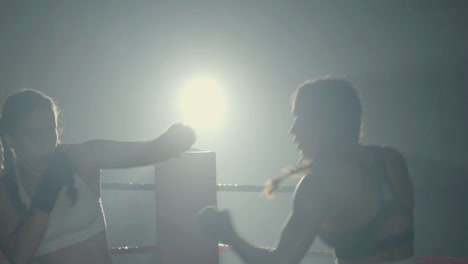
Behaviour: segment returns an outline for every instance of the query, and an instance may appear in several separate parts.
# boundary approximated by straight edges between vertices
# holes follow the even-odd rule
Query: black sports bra
[[[333,245],[336,257],[343,260],[353,260],[373,255],[382,251],[413,243],[414,238],[413,223],[413,212],[396,193],[389,179],[384,158],[380,149],[375,149],[374,153],[377,160],[371,166],[362,164],[363,169],[367,171],[379,188],[380,208],[376,216],[367,224],[354,230],[344,231],[333,231],[320,233],[320,237],[325,241],[333,241]],[[391,219],[400,216],[404,216],[411,221],[411,228],[404,232],[382,239],[378,239],[378,233],[387,222]]]

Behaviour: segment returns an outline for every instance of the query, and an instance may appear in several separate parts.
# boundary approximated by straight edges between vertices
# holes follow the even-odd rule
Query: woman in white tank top
[[[12,95],[7,98],[2,108],[0,123],[0,135],[3,148],[3,158],[0,181],[0,249],[11,263],[43,263],[47,264],[64,263],[73,264],[77,263],[99,264],[111,262],[106,238],[104,217],[100,199],[100,169],[108,169],[129,168],[154,164],[173,158],[190,148],[195,141],[195,136],[192,129],[181,124],[175,124],[159,137],[154,140],[137,142],[120,142],[108,140],[92,140],[80,144],[58,145],[57,108],[53,100],[40,92],[33,90],[25,90]]]

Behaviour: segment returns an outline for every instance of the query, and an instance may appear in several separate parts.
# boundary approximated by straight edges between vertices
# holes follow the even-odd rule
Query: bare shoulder
[[[352,180],[352,177],[346,177],[351,173],[358,173],[359,171],[357,166],[350,160],[335,158],[328,159],[324,159],[316,161],[311,165],[309,173],[303,177],[298,184],[295,191],[295,198],[296,202],[304,201],[311,206],[318,207],[328,207],[330,200],[334,200],[337,193],[340,193],[340,186],[348,186],[347,181]]]
[[[72,160],[75,163],[79,162],[81,154],[78,152],[80,152],[79,147],[80,144],[60,144],[58,147],[62,150],[64,151],[68,158]],[[77,165],[79,165],[78,163]]]
[[[87,164],[90,164],[85,161],[86,159],[86,146],[87,142],[83,143],[71,144],[60,144],[59,147],[64,151],[68,158],[82,175],[88,173],[94,169],[89,167]]]
[[[380,147],[380,148],[383,153],[386,160],[390,165],[398,167],[406,167],[406,161],[402,153],[396,149],[392,147],[384,146],[385,147]]]
[[[413,186],[409,172],[407,163],[402,153],[396,149],[391,147],[380,147],[380,150],[383,155],[386,165],[387,173],[395,190],[410,206],[410,207],[414,207]]]
[[[70,160],[76,168],[76,175],[82,179],[96,194],[99,194],[100,178],[100,174],[101,170],[98,168],[88,166],[89,163],[85,162],[85,154],[83,150],[83,144],[87,143],[79,143],[77,144],[61,144],[60,147],[65,153]]]
[[[313,164],[310,175],[314,182],[320,183],[321,189],[316,191],[331,193],[335,190],[339,189],[339,186],[347,186],[350,184],[355,182],[358,177],[353,177],[362,174],[359,160],[362,158],[360,153],[351,153],[353,154],[336,155],[338,156],[329,157],[325,159],[318,160]]]
[[[292,214],[291,221],[294,221],[295,225],[307,225],[320,222],[325,215],[324,211],[326,206],[324,196],[326,192],[322,190],[327,189],[323,185],[320,178],[315,175],[309,174],[303,176],[297,185],[294,193],[293,200]]]
[[[379,147],[379,149],[382,154],[384,160],[390,177],[393,178],[401,178],[399,179],[408,178],[409,180],[409,173],[407,163],[402,153],[396,149],[395,148],[384,146],[386,147]]]

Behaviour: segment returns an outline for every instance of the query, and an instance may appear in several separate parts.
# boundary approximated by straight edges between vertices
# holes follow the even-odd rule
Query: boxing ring
[[[154,227],[157,235],[156,245],[140,246],[131,246],[113,247],[109,249],[111,255],[154,254],[157,260],[157,264],[190,264],[195,263],[218,264],[220,255],[231,251],[229,246],[220,244],[215,240],[203,234],[198,226],[197,215],[200,209],[208,205],[217,205],[217,192],[261,193],[263,186],[230,184],[216,184],[216,157],[215,152],[203,151],[185,153],[182,158],[161,164],[155,166],[155,184],[123,183],[101,183],[101,190],[111,190],[149,192],[154,192],[156,207],[156,222]],[[417,264],[468,264],[468,258],[460,258],[436,256],[417,256]],[[320,251],[314,250],[307,253],[306,258],[310,258],[335,261],[333,251]],[[291,193],[295,190],[293,186],[284,186],[277,189],[278,193]],[[0,260],[4,258],[0,251]]]

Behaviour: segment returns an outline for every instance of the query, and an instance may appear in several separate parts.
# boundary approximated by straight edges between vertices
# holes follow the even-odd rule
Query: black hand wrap
[[[72,163],[68,158],[62,149],[58,147],[54,154],[54,158],[48,163],[48,168],[38,183],[32,201],[31,207],[42,211],[48,213],[52,211],[55,205],[59,193],[63,188],[65,186],[69,186],[73,185],[74,180],[73,176],[76,171],[76,169]]]

